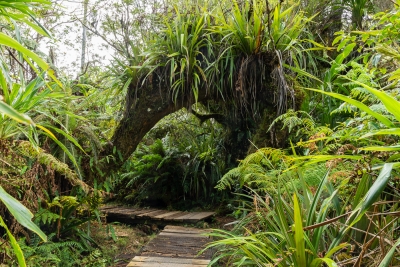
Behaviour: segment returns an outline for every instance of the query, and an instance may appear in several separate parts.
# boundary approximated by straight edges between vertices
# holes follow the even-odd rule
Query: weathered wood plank
[[[186,214],[185,214],[181,216],[173,218],[173,220],[182,221],[188,219],[193,216],[195,215],[192,213],[188,213]]]
[[[194,264],[188,264],[172,263],[154,262],[131,262],[126,266],[129,267],[204,267],[208,265],[206,264],[200,264],[202,265]]]
[[[132,214],[136,215],[143,214],[143,213],[147,213],[157,210],[155,209],[142,209],[134,211],[134,213]]]
[[[199,212],[197,213],[193,216],[188,219],[192,220],[202,220],[204,219],[212,216],[215,215],[215,212]]]
[[[215,214],[214,212],[191,212],[185,215],[180,216],[173,218],[173,220],[182,221],[189,221],[189,222],[202,220],[211,216]]]
[[[135,209],[131,209],[124,207],[115,207],[117,208],[102,210],[102,211],[106,213],[123,213],[125,212],[134,210]]]
[[[129,209],[125,209],[127,210],[121,210],[109,211],[103,212],[108,215],[113,214],[121,216],[121,215],[123,216],[125,215],[130,216],[135,215],[140,211]]]
[[[179,233],[196,234],[196,233],[199,234],[207,233],[213,231],[210,229],[204,229],[189,227],[174,226],[168,225],[163,230],[163,232],[175,233]]]
[[[207,264],[211,261],[209,260],[194,259],[180,258],[176,258],[156,257],[149,257],[139,256],[135,256],[132,260],[132,261],[137,262],[158,262],[171,263],[190,264]]]
[[[166,212],[165,210],[154,210],[154,211],[142,213],[137,215],[137,217],[141,217],[139,218],[145,217],[152,218],[154,216],[162,214]]]
[[[178,233],[164,232],[164,231],[159,234],[161,236],[174,236],[178,237],[193,238],[209,238],[206,236],[202,236],[197,233]]]
[[[165,230],[179,230],[186,231],[184,230],[189,231],[203,231],[207,229],[203,229],[192,227],[188,227],[173,225],[166,225],[164,229]]]
[[[167,217],[178,214],[179,213],[181,213],[181,211],[174,211],[170,212],[171,211],[167,212],[166,213],[155,216],[153,217],[156,219],[165,219]]]
[[[177,213],[163,218],[163,220],[172,220],[176,217],[182,216],[188,214],[188,212],[179,212],[181,213]]]
[[[138,211],[137,209],[121,208],[115,208],[117,209],[113,209],[101,211],[105,214],[110,215],[122,215],[122,216],[126,214],[133,215],[137,213]]]
[[[173,233],[190,234],[203,234],[211,232],[211,230],[202,229],[196,230],[188,230],[172,229],[164,229],[163,232]]]

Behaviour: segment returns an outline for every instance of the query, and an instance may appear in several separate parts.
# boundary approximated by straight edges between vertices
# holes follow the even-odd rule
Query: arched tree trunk
[[[103,157],[113,155],[115,160],[108,160],[106,164],[101,168],[105,173],[109,173],[122,165],[135,150],[145,135],[164,117],[184,107],[190,107],[193,103],[193,98],[183,98],[175,103],[172,101],[169,90],[157,83],[157,81],[153,81],[152,83],[148,83],[142,87],[138,89],[135,84],[131,84],[128,89],[123,117],[117,127],[110,142],[102,154]],[[206,89],[199,92],[198,102],[205,101],[207,97]]]
[[[231,160],[236,163],[237,159],[243,159],[250,144],[250,140],[259,127],[259,123],[266,109],[271,118],[275,118],[278,111],[276,98],[288,101],[285,97],[281,97],[277,83],[271,76],[276,66],[273,54],[262,54],[254,56],[237,57],[237,70],[233,73],[235,83],[226,81],[225,95],[221,97],[220,92],[205,82],[199,85],[197,101],[206,105],[206,101],[211,100],[222,106],[225,114],[219,114],[218,122],[223,124],[227,131],[228,140],[224,143],[228,152],[231,156]],[[128,89],[123,117],[119,123],[108,145],[101,155],[103,159],[100,168],[106,175],[117,169],[126,161],[135,150],[145,135],[164,117],[184,107],[189,108],[194,104],[194,96],[189,85],[185,90],[187,91],[178,96],[176,102],[172,101],[170,85],[164,75],[171,73],[162,67],[158,70],[155,70],[152,75],[148,76],[142,86],[142,80],[132,83]],[[273,139],[266,142],[270,146],[277,145]],[[246,62],[246,70],[241,67],[243,62]],[[213,116],[200,116],[200,121],[205,118]],[[266,123],[273,120],[269,119]]]

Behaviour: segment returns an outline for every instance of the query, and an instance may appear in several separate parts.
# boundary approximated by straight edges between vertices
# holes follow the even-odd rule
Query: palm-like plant
[[[210,77],[215,81],[218,91],[224,95],[239,99],[239,103],[247,109],[256,112],[254,98],[260,88],[264,88],[267,81],[271,79],[275,85],[278,114],[284,111],[288,102],[294,104],[294,92],[287,80],[284,67],[294,65],[301,68],[306,68],[300,55],[304,54],[304,48],[299,38],[310,19],[304,17],[302,12],[298,11],[298,6],[281,6],[278,2],[274,7],[270,2],[260,1],[248,1],[241,3],[234,1],[231,6],[218,9],[214,16],[216,24],[211,29],[212,33],[216,35],[217,45],[220,46],[215,54],[215,62],[208,67]],[[231,91],[232,86],[237,90]],[[225,11],[230,9],[230,13]]]
[[[160,67],[165,69],[164,74],[170,78],[165,78],[169,83],[171,90],[172,99],[176,102],[179,96],[190,96],[193,92],[194,99],[197,103],[200,88],[203,82],[207,82],[202,64],[202,60],[206,60],[207,56],[207,40],[205,34],[205,30],[209,19],[206,13],[202,14],[199,10],[193,14],[181,14],[179,9],[175,6],[175,18],[167,18],[164,24],[165,28],[162,32],[162,38],[158,38],[153,48],[143,54],[148,58],[143,64],[143,68],[150,68],[150,73]]]

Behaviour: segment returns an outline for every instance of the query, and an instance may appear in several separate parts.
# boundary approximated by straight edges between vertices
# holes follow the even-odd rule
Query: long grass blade
[[[302,220],[300,207],[297,196],[296,194],[293,195],[294,211],[294,218],[295,226],[294,224],[296,250],[295,252],[298,266],[306,266],[305,242],[304,237],[304,232],[302,224]]]

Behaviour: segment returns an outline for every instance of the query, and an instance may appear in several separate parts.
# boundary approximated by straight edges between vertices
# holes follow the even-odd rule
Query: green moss
[[[40,163],[61,174],[65,176],[71,184],[75,186],[79,186],[86,191],[88,192],[89,186],[81,180],[80,180],[78,176],[74,171],[70,169],[68,165],[62,162],[41,148],[33,146],[29,141],[23,141],[18,144],[18,152],[23,156],[37,159]]]

